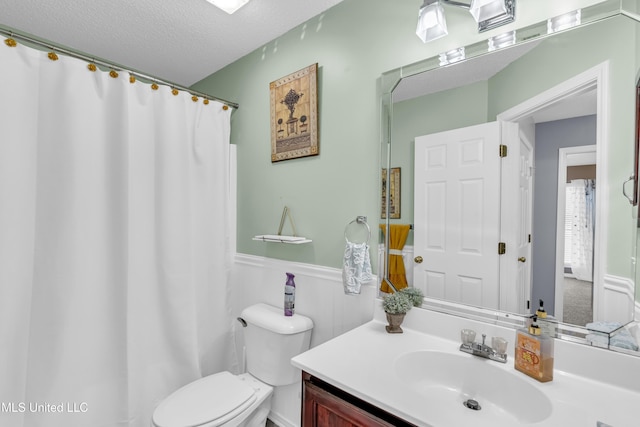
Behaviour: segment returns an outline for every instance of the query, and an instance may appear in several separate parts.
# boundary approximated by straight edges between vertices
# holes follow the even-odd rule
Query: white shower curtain
[[[570,228],[565,244],[569,246],[570,262],[572,272],[576,279],[589,282],[593,281],[593,251],[595,216],[594,218],[595,188],[594,181],[589,179],[575,179],[566,185],[566,202],[567,224]]]
[[[0,347],[0,426],[15,427],[148,427],[154,406],[173,390],[194,379],[219,370],[236,368],[227,280],[229,268],[228,232],[228,163],[230,112],[217,102],[193,102],[189,93],[172,94],[168,86],[153,90],[148,84],[130,83],[127,72],[115,78],[104,72],[90,72],[84,62],[66,56],[52,62],[45,53],[22,46],[11,47],[0,45]]]

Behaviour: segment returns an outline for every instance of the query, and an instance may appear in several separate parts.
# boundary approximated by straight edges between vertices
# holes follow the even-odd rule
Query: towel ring
[[[357,218],[348,223],[345,229],[345,234],[344,232],[346,242],[349,243],[355,243],[350,241],[348,237],[348,231],[350,226],[355,223],[366,226],[367,232],[367,239],[363,242],[361,243],[369,243],[369,242],[371,235],[371,230],[367,222],[366,221],[366,216],[358,216]]]

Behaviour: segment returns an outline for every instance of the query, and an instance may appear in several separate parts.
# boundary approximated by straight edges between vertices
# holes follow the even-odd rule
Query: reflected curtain
[[[0,46],[0,287],[0,403],[0,425],[16,427],[149,427],[153,407],[173,390],[201,376],[234,367],[230,305],[228,231],[228,163],[230,111],[218,103],[193,102],[189,93],[172,94],[168,86],[154,90],[139,81],[131,85],[128,74],[115,77],[99,71],[92,73],[84,62],[64,56],[53,62],[45,53],[19,45],[12,47]]]
[[[594,214],[595,198],[595,184],[594,180],[588,179],[576,179],[567,184],[566,189],[566,201],[568,217],[568,225],[570,229],[568,241],[565,244],[569,245],[571,270],[573,274],[578,280],[593,282],[593,249],[595,218]]]
[[[388,275],[389,279],[398,291],[399,290],[407,287],[408,285],[402,251],[406,242],[410,229],[410,225],[406,224],[389,224],[390,233],[389,240],[389,252],[388,256],[389,260],[388,265],[389,270]],[[389,293],[394,292],[383,279],[380,288],[381,292]],[[384,223],[379,225],[385,235],[386,233],[386,227]]]

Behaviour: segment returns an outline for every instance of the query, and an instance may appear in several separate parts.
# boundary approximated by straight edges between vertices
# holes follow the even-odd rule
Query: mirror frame
[[[400,83],[402,79],[440,68],[439,57],[431,57],[424,60],[394,69],[382,74],[380,78],[380,172],[382,182],[382,171],[386,170],[386,181],[390,181],[393,110],[393,91]],[[547,35],[547,20],[516,29],[516,43],[504,49],[525,43],[541,40],[607,19],[619,16],[625,16],[640,23],[640,15],[627,11],[620,0],[608,0],[601,3],[581,9],[581,23],[574,27]],[[497,325],[515,328],[523,327],[530,315],[523,315],[431,298],[425,297],[422,308]],[[397,291],[389,279],[389,258],[388,254],[390,229],[389,202],[388,197],[382,209],[384,233],[381,239],[383,243],[383,264],[381,281],[389,285],[392,290]],[[591,345],[585,338],[590,331],[584,327],[553,321],[556,332],[556,338],[584,344]],[[487,48],[487,41],[483,40],[464,47],[466,56],[462,62],[485,55],[491,54]],[[609,346],[610,349],[640,356],[639,352],[633,352]],[[640,229],[640,215],[638,215],[638,226]]]

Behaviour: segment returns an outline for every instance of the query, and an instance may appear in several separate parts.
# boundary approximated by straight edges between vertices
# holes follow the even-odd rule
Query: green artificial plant
[[[382,301],[382,305],[385,312],[391,314],[402,314],[407,312],[414,306],[410,298],[407,294],[399,292],[395,292],[395,293],[384,296]]]

